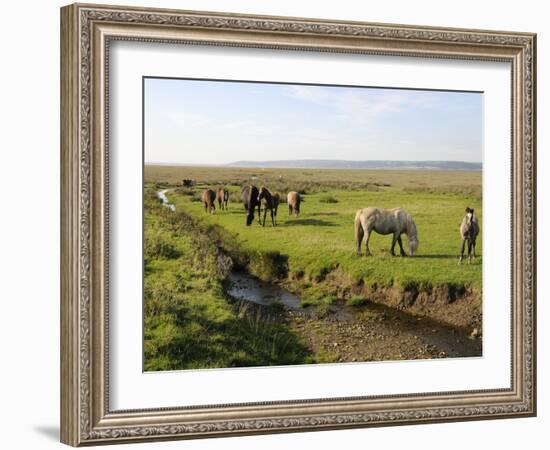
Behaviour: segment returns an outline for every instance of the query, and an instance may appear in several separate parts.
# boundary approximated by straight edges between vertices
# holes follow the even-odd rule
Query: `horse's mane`
[[[417,237],[417,230],[416,225],[414,220],[410,214],[407,214],[406,219],[407,235],[411,237]]]
[[[407,214],[406,219],[407,235],[407,239],[412,252],[416,252],[418,248],[419,244],[418,235],[416,225],[414,220],[410,214]]]

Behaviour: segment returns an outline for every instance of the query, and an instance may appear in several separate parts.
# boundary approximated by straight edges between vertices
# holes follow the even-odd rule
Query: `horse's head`
[[[409,250],[409,255],[414,257],[414,254],[418,248],[419,244],[418,235],[416,225],[414,221],[410,215],[407,218],[407,238]]]
[[[473,233],[474,229],[474,209],[467,207],[465,211],[466,213],[464,224],[464,235],[467,235]]]
[[[258,197],[257,199],[259,203],[263,198],[266,198],[268,193],[267,188],[266,188],[262,186],[259,191]]]

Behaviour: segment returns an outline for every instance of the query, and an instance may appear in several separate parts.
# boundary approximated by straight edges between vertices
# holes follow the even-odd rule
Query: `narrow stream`
[[[228,275],[229,285],[226,292],[232,297],[239,300],[243,300],[253,302],[264,306],[268,306],[277,303],[282,304],[292,310],[303,310],[300,298],[277,285],[264,282],[258,279],[252,277],[245,272],[241,271],[233,271]]]
[[[359,324],[363,324],[373,316],[390,330],[392,334],[397,332],[402,337],[416,337],[426,344],[435,347],[449,357],[468,357],[481,355],[481,340],[469,338],[466,331],[457,330],[428,318],[417,317],[380,304],[372,303],[359,307],[351,307],[342,302],[335,302],[331,307],[331,314],[324,319],[331,322],[338,321],[349,327]],[[243,271],[232,271],[228,277],[229,282],[225,292],[232,298],[252,302],[263,306],[267,306],[277,303],[283,304],[287,309],[304,316],[311,316],[312,311],[308,308],[304,308],[301,304],[300,298],[278,285],[264,282]]]
[[[175,211],[175,205],[171,204],[168,199],[166,195],[166,194],[169,190],[170,189],[167,189],[157,192],[157,197],[162,201],[163,205],[172,211]]]

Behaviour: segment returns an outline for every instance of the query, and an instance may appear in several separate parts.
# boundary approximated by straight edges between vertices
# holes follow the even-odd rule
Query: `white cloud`
[[[441,106],[439,99],[433,93],[401,90],[378,90],[355,88],[340,89],[327,87],[322,89],[317,86],[288,86],[287,95],[297,99],[327,108],[337,120],[350,121],[357,123],[367,124],[388,115],[404,112],[413,108],[426,108],[433,109]]]

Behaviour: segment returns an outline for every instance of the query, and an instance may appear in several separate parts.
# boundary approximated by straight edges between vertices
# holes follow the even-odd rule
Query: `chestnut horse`
[[[298,216],[300,212],[301,197],[299,193],[295,191],[292,191],[287,194],[287,201],[289,209],[289,216],[291,216],[294,212],[295,216]]]
[[[215,213],[215,202],[216,194],[213,190],[209,189],[205,189],[202,194],[202,195],[201,199],[204,204],[205,212],[213,214]]]
[[[229,197],[229,191],[224,187],[220,187],[217,192],[217,197],[218,203],[220,210],[227,210],[227,205]]]

